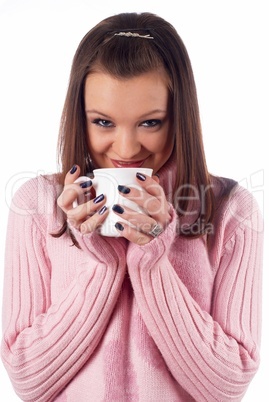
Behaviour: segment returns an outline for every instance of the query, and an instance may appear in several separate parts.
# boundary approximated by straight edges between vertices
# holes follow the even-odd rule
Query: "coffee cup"
[[[124,222],[124,220],[113,212],[112,207],[115,204],[119,204],[127,207],[136,212],[142,213],[143,211],[137,204],[136,202],[129,200],[120,194],[117,186],[121,185],[132,188],[142,189],[137,181],[136,176],[137,172],[151,176],[152,174],[152,169],[148,168],[101,168],[93,170],[94,177],[91,179],[94,190],[95,188],[96,195],[104,194],[106,197],[106,205],[109,210],[109,213],[105,220],[100,227],[100,234],[104,236],[115,237],[121,236],[114,224],[119,221]],[[85,177],[81,176],[74,182],[79,183],[89,180],[89,177]],[[76,202],[73,204],[74,208],[77,204]],[[127,224],[131,224],[129,220]]]

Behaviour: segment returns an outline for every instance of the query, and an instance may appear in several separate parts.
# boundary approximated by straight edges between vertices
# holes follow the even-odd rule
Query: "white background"
[[[0,0],[0,89],[1,175],[0,208],[1,212],[0,235],[0,288],[2,293],[3,281],[3,269],[5,234],[10,201],[15,190],[24,181],[41,173],[56,172],[56,147],[60,116],[65,96],[72,58],[80,40],[90,28],[105,17],[121,12],[148,11],[158,14],[173,24],[185,43],[191,58],[196,79],[209,170],[215,174],[237,179],[257,197],[267,223],[268,185],[268,161],[265,140],[269,133],[269,116],[268,47],[269,31],[267,1],[257,0],[206,0],[164,1],[138,0],[134,1],[50,0]],[[262,361],[259,371],[250,386],[243,402],[263,401],[267,387],[269,368],[268,348],[269,330],[265,315],[268,308],[268,254],[266,245],[264,259],[263,326]],[[14,402],[19,400],[14,393],[4,369],[0,363],[1,401]]]

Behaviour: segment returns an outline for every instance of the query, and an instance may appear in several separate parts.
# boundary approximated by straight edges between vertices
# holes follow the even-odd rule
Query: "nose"
[[[130,130],[119,130],[117,133],[113,146],[113,149],[120,159],[125,160],[130,160],[136,156],[137,155],[138,155],[142,147],[137,135],[134,131]]]

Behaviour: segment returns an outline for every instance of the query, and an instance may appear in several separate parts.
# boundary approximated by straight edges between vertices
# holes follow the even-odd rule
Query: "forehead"
[[[121,108],[123,109],[136,107],[137,109],[142,108],[167,108],[169,96],[169,80],[167,75],[164,70],[155,70],[130,78],[117,78],[107,73],[100,71],[92,73],[87,77],[85,87],[85,104],[86,110],[90,108],[102,107],[111,109],[116,108]]]

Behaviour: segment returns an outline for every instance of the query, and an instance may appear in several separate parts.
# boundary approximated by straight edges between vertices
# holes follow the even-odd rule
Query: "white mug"
[[[93,186],[96,192],[96,196],[103,194],[106,196],[106,205],[110,210],[107,217],[100,227],[100,234],[104,236],[114,237],[118,237],[121,235],[115,227],[115,223],[119,221],[125,222],[121,217],[113,212],[112,207],[115,204],[119,204],[140,213],[143,211],[136,203],[125,198],[121,194],[118,189],[119,184],[128,187],[133,187],[141,189],[137,181],[136,176],[137,172],[151,176],[153,170],[149,168],[101,168],[93,170],[94,178],[92,179]],[[90,177],[85,177],[81,176],[74,183],[80,183],[84,181],[88,181]],[[77,202],[74,202],[73,206],[77,206]]]

